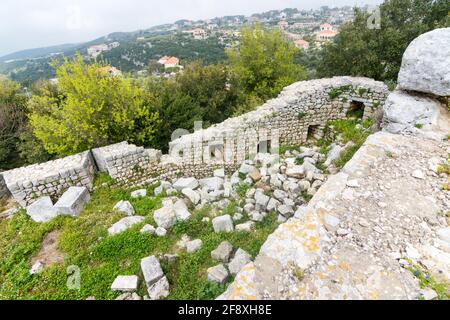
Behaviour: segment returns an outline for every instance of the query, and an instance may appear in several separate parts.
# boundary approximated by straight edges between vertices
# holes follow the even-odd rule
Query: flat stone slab
[[[150,256],[145,258],[141,260],[141,268],[144,278],[145,282],[149,288],[151,286],[154,284],[164,277],[164,274],[160,265],[160,263],[158,259],[154,256]]]
[[[129,229],[135,225],[141,223],[145,220],[145,218],[140,216],[133,216],[131,217],[127,217],[122,219],[116,223],[111,227],[108,230],[108,234],[111,236],[119,234]]]
[[[90,198],[89,190],[85,187],[70,187],[61,197],[55,205],[54,207],[57,213],[62,215],[66,215],[76,217],[78,217],[84,209],[85,205],[89,202]]]
[[[31,218],[34,222],[44,223],[49,221],[57,216],[57,213],[54,208],[51,198],[47,196],[48,197],[42,197],[37,200],[26,208],[27,213]]]
[[[139,280],[138,276],[132,275],[134,276],[118,276],[114,281],[111,287],[111,290],[115,291],[128,292],[133,292],[137,290],[138,286]]]

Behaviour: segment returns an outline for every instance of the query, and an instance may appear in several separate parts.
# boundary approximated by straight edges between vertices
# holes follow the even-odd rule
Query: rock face
[[[437,100],[429,97],[409,94],[404,91],[397,90],[388,97],[384,108],[385,112],[385,116],[383,120],[383,128],[387,131],[393,133],[413,132],[417,130],[417,127],[424,127],[436,125],[438,119],[439,111],[441,103]]]
[[[65,192],[55,205],[54,207],[57,213],[63,215],[67,215],[75,217],[79,216],[87,203],[90,199],[89,190],[85,187],[71,187]]]
[[[439,96],[450,96],[450,65],[449,61],[450,53],[450,28],[441,28],[424,34],[415,39],[409,46],[404,55],[401,69],[399,75],[398,83],[400,89],[430,93]]]

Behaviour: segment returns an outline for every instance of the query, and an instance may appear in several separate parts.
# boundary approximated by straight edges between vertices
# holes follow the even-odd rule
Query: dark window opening
[[[361,119],[364,117],[365,107],[364,103],[356,101],[351,101],[350,104],[350,106],[346,115],[346,116],[350,118],[350,117],[354,118]]]
[[[213,159],[222,160],[224,157],[224,147],[221,143],[220,145],[214,145],[210,146],[209,151],[210,149],[210,157]]]
[[[312,125],[308,127],[307,139],[308,141],[313,140],[319,140],[321,137],[321,130],[319,125]]]
[[[266,141],[262,141],[258,144],[258,148],[257,152],[260,153],[270,153],[271,151],[271,140],[264,140]]]

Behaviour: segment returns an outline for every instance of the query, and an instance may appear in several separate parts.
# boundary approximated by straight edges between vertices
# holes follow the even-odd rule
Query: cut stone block
[[[213,282],[219,283],[220,284],[224,284],[227,282],[228,276],[229,275],[227,270],[223,264],[220,264],[220,265],[210,268],[207,270],[208,276],[208,281]]]
[[[79,216],[90,199],[90,195],[88,189],[85,187],[70,187],[62,196],[55,205],[54,207],[57,213],[58,214],[71,216],[75,217]]]
[[[169,284],[168,280],[164,275],[163,277],[150,286],[148,288],[148,292],[150,300],[158,300],[166,298],[169,294]]]
[[[173,188],[179,191],[181,191],[186,188],[194,190],[195,189],[199,186],[199,183],[197,179],[193,178],[182,178],[178,180],[173,184]]]
[[[134,276],[118,276],[114,281],[111,287],[111,290],[115,291],[128,292],[133,292],[137,290],[138,286],[138,282],[139,280],[137,276],[133,275]]]
[[[250,232],[254,229],[255,225],[255,222],[251,221],[248,221],[248,222],[241,224],[237,225],[236,227],[236,231],[243,232]]]
[[[135,213],[135,211],[133,207],[129,201],[119,201],[113,209],[119,212],[127,214],[129,216],[133,216]]]
[[[147,190],[145,189],[139,189],[141,190],[137,190],[131,193],[131,197],[133,198],[137,198],[144,197],[147,195]]]
[[[249,264],[252,260],[251,261],[251,256],[245,251],[239,248],[229,265],[229,270],[233,277],[237,277],[236,276],[245,265]]]
[[[186,249],[187,253],[191,254],[196,252],[201,249],[201,248],[203,244],[202,240],[198,239],[196,240],[191,241],[187,243],[186,244]]]
[[[177,219],[176,213],[175,212],[173,206],[166,206],[154,212],[153,217],[157,225],[165,229],[169,229],[171,227],[176,223]]]
[[[152,286],[154,284],[164,276],[159,260],[154,256],[150,256],[141,260],[141,269],[146,283],[148,287]]]
[[[227,241],[223,241],[213,252],[212,250],[211,255],[212,259],[226,263],[229,261],[231,254],[233,250],[233,246]]]
[[[215,218],[212,222],[214,230],[216,233],[225,232],[229,233],[234,231],[234,226],[232,218],[230,215],[226,215]]]
[[[186,204],[183,200],[179,199],[173,206],[173,208],[175,212],[177,220],[180,221],[185,221],[190,219],[191,215]]]
[[[26,210],[28,215],[30,216],[32,220],[36,222],[43,223],[47,222],[57,216],[57,214],[54,208],[51,198],[49,196],[40,198],[32,204],[28,206]]]
[[[116,223],[111,227],[108,230],[108,234],[112,236],[115,235],[122,233],[129,229],[135,225],[141,223],[145,220],[145,218],[140,216],[134,216],[130,217],[127,217],[122,219]]]

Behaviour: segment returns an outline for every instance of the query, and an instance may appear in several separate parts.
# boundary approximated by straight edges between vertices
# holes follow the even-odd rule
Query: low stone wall
[[[20,205],[25,206],[29,205],[36,199],[43,196],[50,196],[55,199],[71,186],[84,186],[92,191],[95,168],[91,153],[88,151],[83,153],[52,161],[46,163],[33,165],[8,171],[2,173],[6,185],[12,195]]]

